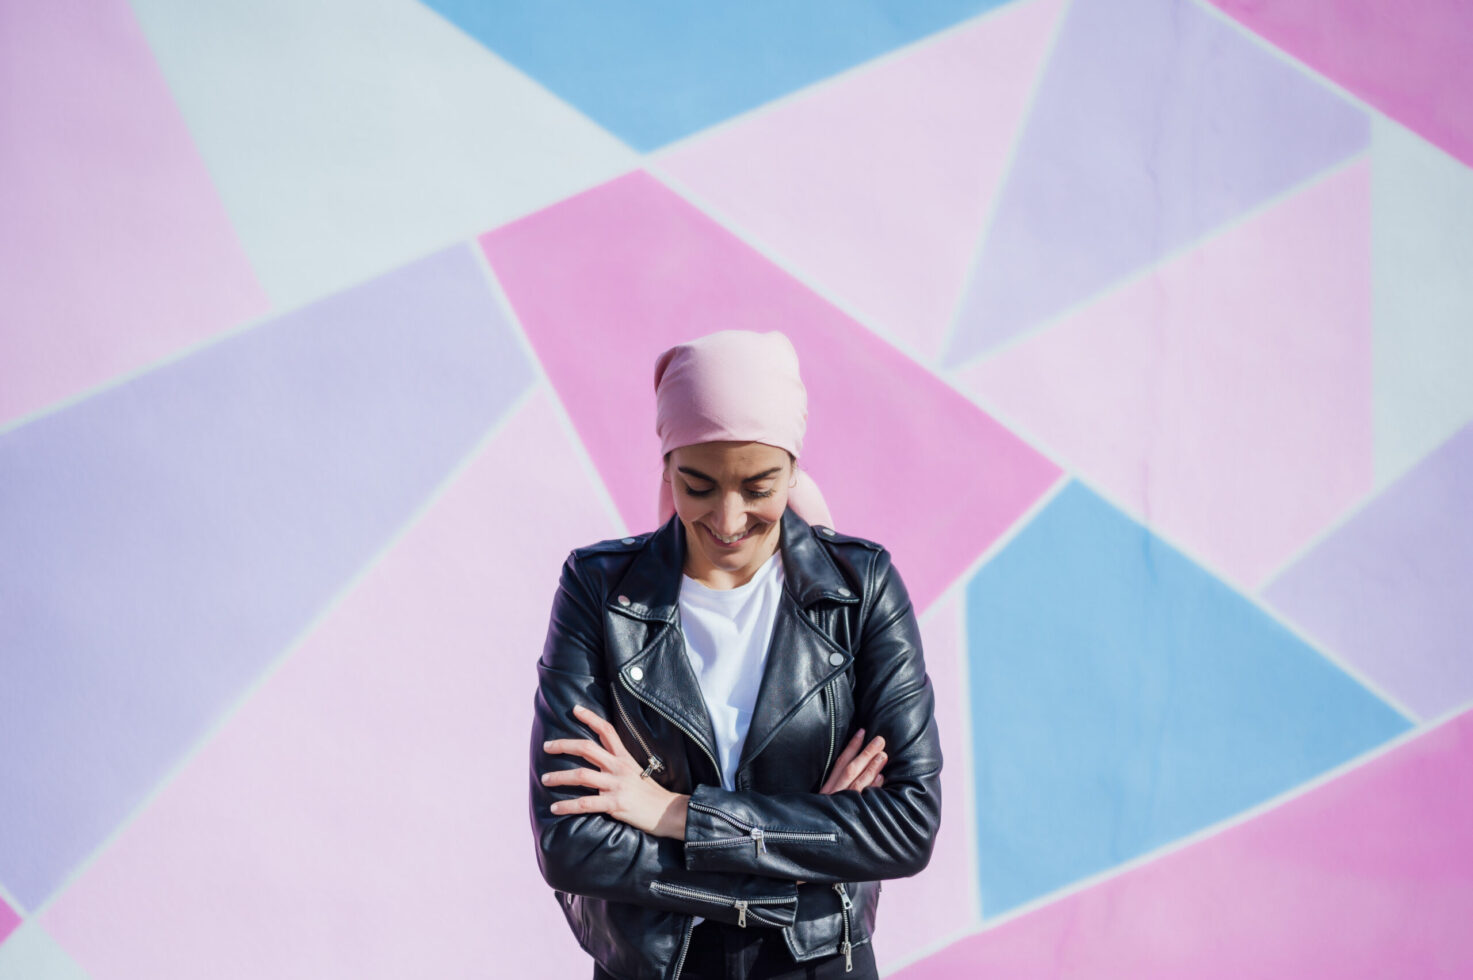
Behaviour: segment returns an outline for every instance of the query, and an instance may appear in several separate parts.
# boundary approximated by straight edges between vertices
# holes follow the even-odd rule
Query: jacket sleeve
[[[881,787],[825,795],[817,793],[766,794],[701,785],[692,794],[686,826],[684,861],[689,870],[757,873],[824,884],[912,876],[928,865],[940,819],[940,773],[942,760],[934,712],[934,692],[925,670],[919,627],[909,595],[886,550],[879,551],[871,575],[873,600],[863,618],[854,659],[857,722],[871,735],[884,735],[887,758]]]
[[[602,603],[580,579],[575,554],[563,566],[540,662],[530,746],[530,813],[541,874],[552,888],[572,894],[639,904],[677,913],[694,914],[730,924],[781,927],[794,923],[798,890],[794,882],[752,873],[732,874],[686,868],[681,840],[655,837],[603,813],[557,815],[550,812],[552,802],[597,792],[581,786],[545,786],[540,779],[545,771],[590,765],[575,756],[546,754],[543,741],[559,738],[598,738],[571,715],[575,704],[582,704],[607,719],[613,718],[603,653]]]

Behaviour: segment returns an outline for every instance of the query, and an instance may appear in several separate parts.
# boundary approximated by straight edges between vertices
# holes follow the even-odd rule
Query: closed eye
[[[708,488],[701,490],[695,490],[687,485],[684,490],[689,496],[698,498],[709,496],[712,492],[714,488]],[[775,487],[764,491],[745,491],[747,496],[756,499],[766,498],[772,496],[775,492]]]

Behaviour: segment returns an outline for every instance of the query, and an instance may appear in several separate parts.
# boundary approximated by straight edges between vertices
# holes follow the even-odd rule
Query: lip
[[[714,543],[717,547],[727,550],[735,550],[739,548],[749,540],[754,534],[759,529],[755,526],[746,532],[743,537],[734,542],[728,543],[715,536],[715,533],[703,523],[700,527],[707,532],[708,539]]]

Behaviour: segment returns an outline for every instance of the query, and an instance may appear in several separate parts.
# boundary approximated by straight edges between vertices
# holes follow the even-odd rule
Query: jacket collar
[[[625,636],[630,642],[613,642],[614,667],[621,675],[620,682],[642,700],[656,706],[700,746],[715,766],[717,757],[716,738],[699,682],[690,665],[679,628],[679,601],[686,546],[683,523],[674,515],[649,537],[610,596],[604,617],[611,636]],[[784,596],[778,604],[754,711],[744,743],[736,777],[740,786],[745,768],[815,691],[849,666],[853,655],[839,647],[809,620],[806,608],[820,600],[847,604],[860,602],[860,596],[850,589],[812,527],[789,508],[781,518],[779,549],[784,568]]]
[[[609,609],[647,621],[675,622],[677,615],[686,549],[684,526],[677,515],[672,515],[665,524],[651,535],[609,598]],[[816,539],[813,527],[788,507],[781,518],[779,547],[787,591],[801,607],[806,607],[821,599],[843,603],[859,601],[859,596],[851,591],[824,546]]]

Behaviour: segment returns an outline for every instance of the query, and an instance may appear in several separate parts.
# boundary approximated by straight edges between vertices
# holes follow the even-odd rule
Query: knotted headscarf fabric
[[[675,346],[660,354],[655,363],[656,427],[662,454],[683,446],[712,441],[754,441],[784,449],[800,458],[807,420],[807,394],[799,373],[797,353],[790,340],[780,331],[723,330]],[[800,468],[795,485],[789,489],[788,506],[809,524],[832,526],[832,519],[822,493],[809,475]],[[662,525],[675,513],[671,484],[662,479],[659,492],[659,518]]]

